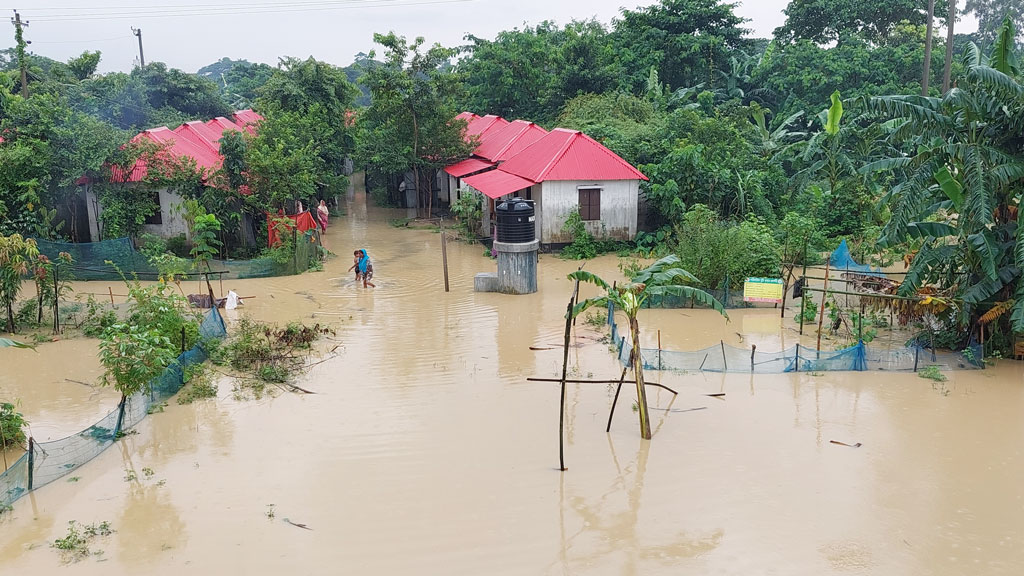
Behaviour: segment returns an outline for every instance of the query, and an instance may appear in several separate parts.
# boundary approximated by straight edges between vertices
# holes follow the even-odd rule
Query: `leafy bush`
[[[705,287],[716,288],[724,287],[727,279],[730,288],[740,288],[747,277],[777,276],[780,272],[780,249],[772,231],[760,218],[750,215],[740,225],[718,220],[717,213],[698,203],[689,209],[676,229],[677,251],[684,268],[703,280]]]
[[[464,239],[469,240],[477,238],[480,234],[480,228],[482,216],[482,208],[483,204],[481,195],[472,193],[461,194],[459,199],[452,203],[451,207],[451,211],[456,218],[458,229],[460,234]]]
[[[89,295],[86,304],[85,317],[80,327],[84,335],[91,337],[98,337],[109,327],[117,323],[118,318],[116,312],[111,309],[106,309],[104,305],[96,301],[92,295]]]
[[[24,447],[26,439],[23,429],[27,423],[22,414],[16,411],[16,406],[10,403],[5,402],[0,404],[0,442],[5,446],[20,446]]]
[[[166,246],[165,251],[169,252],[181,258],[186,258],[190,256],[191,246],[184,234],[178,234],[180,235],[168,239],[166,242]]]

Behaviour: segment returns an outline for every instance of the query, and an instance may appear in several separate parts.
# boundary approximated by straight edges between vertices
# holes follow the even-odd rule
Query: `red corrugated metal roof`
[[[202,122],[198,121],[191,121],[181,125],[172,132],[215,154],[219,154],[219,142],[220,134],[213,129]],[[196,158],[197,162],[201,159]]]
[[[465,111],[460,113],[455,117],[456,119],[465,120],[467,123],[479,117],[474,113]]]
[[[237,111],[233,114],[232,118],[237,125],[243,128],[250,134],[255,134],[256,125],[263,120],[262,116],[250,109]]]
[[[444,168],[444,171],[458,179],[466,175],[493,167],[494,163],[476,158],[470,158]]]
[[[227,130],[239,131],[243,129],[242,127],[230,120],[224,117],[218,117],[208,121],[205,124],[221,135]]]
[[[547,131],[534,123],[522,120],[515,120],[487,136],[486,142],[481,143],[473,153],[477,156],[495,162],[505,161],[546,135]]]
[[[487,115],[482,117],[478,117],[470,121],[467,126],[466,133],[467,140],[474,136],[478,137],[479,141],[482,142],[487,138],[489,134],[493,134],[495,130],[499,130],[510,123],[506,120],[496,115]]]
[[[500,169],[496,169],[465,178],[465,183],[493,199],[525,189],[535,184],[535,182],[504,171]]]
[[[549,180],[648,180],[645,176],[623,159],[601,144],[579,131],[556,128],[502,164],[501,170],[538,182]]]

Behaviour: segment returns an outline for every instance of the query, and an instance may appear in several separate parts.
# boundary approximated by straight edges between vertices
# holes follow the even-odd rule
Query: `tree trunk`
[[[942,93],[945,94],[951,89],[951,67],[953,54],[954,32],[954,28],[956,12],[956,0],[949,0],[949,4],[947,21],[948,25],[947,37],[944,68],[942,89]]]
[[[638,320],[634,317],[630,317],[629,319],[632,336],[633,346],[633,352],[632,356],[635,379],[637,388],[638,408],[640,423],[641,438],[649,440],[652,438],[649,415],[649,409],[647,400],[643,375],[643,362],[640,343]]]
[[[934,9],[935,0],[929,0],[928,6],[926,39],[922,78],[921,85],[921,95],[927,98],[930,78],[930,69],[932,44]]]
[[[7,302],[6,309],[7,307],[7,332],[14,333],[15,329],[13,308],[11,302]]]

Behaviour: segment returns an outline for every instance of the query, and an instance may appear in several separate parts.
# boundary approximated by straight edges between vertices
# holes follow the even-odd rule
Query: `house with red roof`
[[[485,127],[478,123],[474,126],[467,125],[467,139],[477,138],[478,145],[470,158],[445,168],[439,183],[439,198],[446,203],[461,197],[462,178],[492,169],[545,135],[547,131],[534,123],[522,120],[506,121],[497,117],[480,117],[468,112],[464,112],[456,117],[472,123],[474,119],[489,118]],[[471,128],[481,131],[473,136],[469,134]]]
[[[200,121],[187,122],[172,130],[164,126],[145,130],[134,137],[132,142],[147,141],[161,147],[161,158],[171,161],[188,158],[204,173],[204,180],[210,177],[220,168],[223,158],[220,153],[220,139],[225,131],[245,131],[253,135],[262,117],[251,109],[235,112],[231,119],[220,117],[204,122]],[[143,232],[167,238],[187,233],[187,226],[180,208],[183,198],[176,192],[167,188],[153,191],[153,199],[160,209],[145,220]],[[103,208],[90,182],[84,180],[79,183],[84,189],[84,196],[89,225],[89,236],[92,241],[99,241],[102,237],[102,216]],[[129,185],[143,181],[150,170],[145,159],[139,159],[124,175],[116,172],[112,176],[119,182]]]
[[[567,219],[573,211],[578,210],[589,233],[596,238],[626,240],[632,240],[637,233],[639,189],[640,181],[648,179],[634,167],[607,148],[582,132],[559,128],[545,133],[542,128],[523,121],[517,121],[505,125],[485,139],[474,152],[474,157],[448,168],[460,167],[456,172],[469,168],[480,168],[462,179],[465,189],[484,195],[483,229],[493,233],[495,206],[501,200],[517,196],[533,201],[535,205],[537,238],[546,245],[571,243],[573,239],[563,229]],[[494,167],[481,168],[481,162],[490,162]],[[472,166],[465,164],[477,160]]]

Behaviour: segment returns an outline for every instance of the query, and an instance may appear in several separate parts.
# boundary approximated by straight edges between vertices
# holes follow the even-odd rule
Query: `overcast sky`
[[[462,44],[466,33],[491,39],[499,31],[548,19],[561,23],[592,17],[608,24],[623,6],[630,8],[653,3],[634,0],[211,0],[203,4],[198,0],[29,0],[18,7],[23,19],[31,22],[25,33],[32,51],[62,61],[85,50],[102,50],[100,71],[129,70],[138,59],[138,46],[131,27],[141,28],[146,61],[161,61],[190,72],[224,57],[276,64],[278,56],[313,57],[339,65],[349,65],[355,54],[373,49],[372,33],[392,30],[407,37],[424,36],[427,41],[450,46]],[[754,36],[767,37],[784,21],[783,9],[789,0],[746,0],[738,3],[737,14],[751,21],[746,24]],[[13,26],[0,39],[0,47],[13,46]],[[964,32],[977,28],[973,23],[964,22]],[[10,6],[3,13],[11,16],[14,6]]]

